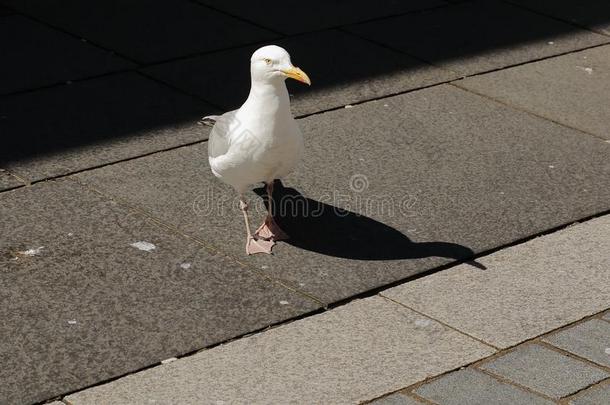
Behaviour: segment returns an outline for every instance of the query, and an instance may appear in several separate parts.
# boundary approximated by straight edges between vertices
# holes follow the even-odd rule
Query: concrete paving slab
[[[546,342],[599,364],[610,367],[610,336],[610,323],[597,319],[592,319],[586,322],[549,336],[544,339]]]
[[[96,0],[84,2],[77,0],[1,0],[5,4],[95,43],[117,52],[140,63],[149,63],[187,55],[267,40],[278,37],[271,32],[190,1],[177,0],[113,0]]]
[[[376,45],[340,31],[332,30],[305,35],[274,42],[289,51],[293,63],[307,72],[313,84],[308,86],[289,80],[287,85],[292,96],[291,105],[293,113],[297,116],[343,106],[360,101],[397,93],[449,80],[456,78],[455,74],[432,67],[409,57]],[[251,55],[258,46],[253,46],[162,64],[146,69],[146,73],[215,104],[231,110],[239,107],[247,98],[250,85],[249,62]]]
[[[601,369],[539,345],[532,344],[522,346],[506,354],[480,366],[486,370],[556,399],[570,395],[590,385],[609,377],[610,374]]]
[[[207,104],[172,90],[161,84],[135,73],[125,73],[34,92],[7,97],[0,100],[0,132],[7,135],[0,153],[0,165],[31,181],[56,176],[206,139],[210,129],[196,124],[202,116],[215,110]]]
[[[221,256],[210,254],[197,243],[167,232],[71,180],[45,182],[0,194],[0,214],[3,232],[0,242],[0,319],[0,357],[3,365],[0,371],[0,403],[17,404],[40,402],[201,348],[318,308],[315,302],[270,282]]]
[[[0,66],[0,75],[3,79],[0,83],[0,95],[33,88],[50,85],[133,67],[133,64],[107,51],[98,48],[58,31],[52,29],[21,16],[10,16],[3,19],[0,25],[0,47],[3,51],[2,62]]]
[[[425,403],[405,394],[400,393],[396,393],[373,401],[369,404],[380,405],[421,405]]]
[[[511,2],[556,18],[586,27],[592,30],[606,35],[610,35],[610,20],[608,17],[610,14],[610,4],[605,0],[584,0],[576,2],[569,0],[510,0]]]
[[[569,401],[568,404],[573,405],[599,405],[606,404],[610,403],[610,380],[600,385],[590,388],[581,393],[577,396]]]
[[[11,175],[2,169],[0,169],[0,191],[1,191],[17,187],[22,185],[25,184],[15,177]]]
[[[390,283],[438,266],[610,208],[610,144],[560,126],[505,107],[451,86],[441,86],[314,116],[299,121],[305,135],[306,149],[303,165],[275,191],[284,208],[277,219],[293,238],[274,247],[275,255],[244,256],[245,232],[235,193],[212,177],[207,166],[207,145],[194,146],[82,173],[79,179],[109,195],[131,204],[272,276],[330,302]],[[252,223],[262,222],[264,211],[260,197],[250,193]],[[480,273],[473,267],[467,267],[472,274]]]
[[[313,31],[355,23],[362,21],[440,6],[447,4],[443,1],[437,0],[417,0],[413,1],[379,0],[372,8],[370,2],[363,0],[351,1],[347,3],[334,1],[314,0],[308,2],[306,7],[300,7],[297,13],[292,7],[286,7],[286,3],[281,0],[276,0],[246,4],[238,0],[223,1],[219,0],[197,0],[199,2],[255,22],[268,28],[287,34],[293,34]]]
[[[448,374],[421,386],[415,392],[426,399],[438,404],[449,405],[461,405],[465,404],[474,405],[502,404],[523,405],[549,405],[555,403],[543,397],[533,394],[515,386],[504,383],[474,369],[468,368]]]
[[[464,75],[483,72],[608,42],[608,38],[554,19],[545,17],[499,1],[480,1],[458,4],[430,11],[347,27],[350,31],[418,57],[433,64],[447,68]]]
[[[610,216],[604,216],[525,243],[509,248],[479,259],[480,263],[488,268],[484,271],[476,271],[466,265],[461,265],[389,290],[383,294],[410,307],[427,314],[469,334],[499,347],[508,347],[606,309],[610,300],[610,259],[606,253],[610,247]]]
[[[592,49],[492,73],[467,79],[457,82],[458,85],[537,114],[563,124],[583,130],[610,141],[610,66],[610,45]]]
[[[151,369],[68,396],[67,400],[76,405],[107,403],[145,403],[149,401],[188,404],[225,402],[230,403],[300,403],[306,397],[308,403],[354,403],[376,397],[491,353],[489,347],[380,297],[376,297],[354,302],[327,312],[196,354],[169,364]]]
[[[607,312],[603,318],[604,319],[610,321],[610,312],[608,312],[608,314]]]

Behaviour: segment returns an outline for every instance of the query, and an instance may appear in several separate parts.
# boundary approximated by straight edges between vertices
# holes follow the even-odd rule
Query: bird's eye
[[[264,61],[267,65],[271,65],[272,61],[271,59],[267,58],[265,58]]]

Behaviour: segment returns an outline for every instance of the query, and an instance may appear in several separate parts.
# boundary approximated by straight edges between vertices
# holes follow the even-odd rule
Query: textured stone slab
[[[17,187],[23,185],[23,182],[8,173],[2,169],[0,169],[0,191],[9,189]]]
[[[317,308],[316,303],[270,282],[221,256],[208,253],[201,245],[152,225],[137,215],[71,181],[43,182],[0,194],[0,215],[3,229],[0,241],[0,337],[0,357],[3,365],[0,371],[0,396],[2,404],[18,404],[38,402],[222,341]]]
[[[482,365],[481,367],[486,370],[556,399],[562,398],[610,376],[610,374],[601,369],[539,345],[524,345],[511,352]]]
[[[595,405],[606,404],[610,403],[610,380],[598,386],[593,387],[586,390],[568,402],[571,405]]]
[[[610,323],[597,319],[593,319],[581,324],[580,324],[547,337],[544,340],[552,344],[565,350],[607,367],[610,367]]]
[[[509,248],[479,259],[481,263],[487,267],[487,271],[475,271],[467,265],[461,265],[389,290],[383,294],[417,310],[443,321],[456,328],[500,347],[508,347],[605,309],[610,301],[610,259],[607,254],[610,247],[610,216],[604,216],[528,242]]]
[[[339,31],[325,31],[274,42],[289,51],[293,63],[306,71],[312,80],[313,85],[309,87],[288,79],[287,84],[292,95],[292,112],[297,116],[408,90],[449,80],[456,75],[422,63],[416,60]],[[147,73],[206,100],[230,110],[239,107],[247,98],[250,85],[249,59],[258,46],[252,46],[159,65],[146,69]],[[233,65],[236,69],[225,69]]]
[[[75,405],[107,403],[145,403],[149,401],[191,404],[222,401],[226,403],[300,403],[306,397],[308,403],[355,403],[381,395],[481,357],[491,353],[490,348],[407,309],[378,297],[353,302],[327,312],[221,346],[169,364],[144,371],[110,383],[68,396],[68,401]]]
[[[608,314],[607,312],[603,318],[604,319],[610,321],[610,312],[608,312]]]
[[[396,393],[391,395],[375,400],[369,403],[376,405],[422,405],[423,403],[413,397],[400,393]]]
[[[606,35],[610,35],[610,21],[608,17],[610,14],[610,3],[605,0],[582,0],[577,2],[570,0],[510,0],[512,2],[548,15],[583,26],[595,31]]]
[[[381,0],[372,5],[369,1],[359,0],[346,2],[338,1],[313,0],[308,2],[306,6],[300,7],[296,10],[291,7],[287,7],[285,2],[278,0],[245,3],[238,0],[197,0],[197,1],[257,23],[268,28],[287,34],[294,34],[350,24],[362,21],[440,6],[447,3],[440,0],[414,0],[409,1]]]
[[[418,388],[415,392],[419,395],[435,403],[446,405],[461,405],[465,404],[474,405],[502,404],[521,405],[546,405],[554,404],[554,402],[539,396],[535,395],[515,386],[501,382],[481,372],[468,368],[441,377]]]
[[[5,94],[17,91],[55,84],[127,68],[134,65],[106,51],[98,48],[58,31],[52,29],[20,16],[11,16],[2,19],[0,26],[0,47],[3,51],[2,60],[0,67],[0,94]]]
[[[457,83],[478,93],[486,95],[561,123],[589,132],[610,141],[610,45],[592,49],[463,80]]]
[[[88,40],[117,52],[141,63],[149,63],[191,54],[272,39],[277,36],[266,30],[195,3],[187,1],[159,0],[152,1],[144,0],[96,0],[84,2],[79,0],[1,0],[16,9],[50,23]]]
[[[0,132],[4,136],[0,159],[4,164],[0,165],[31,181],[64,174],[205,139],[210,129],[195,124],[202,116],[215,110],[204,103],[169,89],[165,86],[134,73],[127,73],[4,98],[0,102]]]
[[[419,57],[436,65],[448,68],[463,75],[483,72],[608,42],[608,38],[573,26],[502,2],[481,0],[451,6],[425,12],[372,22],[350,27],[349,30],[381,43]]]
[[[310,117],[299,121],[305,135],[306,151],[303,164],[286,182],[286,189],[277,191],[285,206],[279,220],[293,238],[274,247],[275,256],[260,255],[248,257],[244,254],[245,230],[234,191],[218,182],[208,171],[206,145],[195,146],[83,173],[80,179],[95,188],[147,211],[153,215],[269,274],[330,302],[395,281],[461,258],[610,208],[610,144],[523,113],[512,110],[451,86],[442,86]],[[264,210],[260,198],[250,194],[252,222],[256,224],[263,219]],[[474,267],[467,267],[470,274],[480,274]]]

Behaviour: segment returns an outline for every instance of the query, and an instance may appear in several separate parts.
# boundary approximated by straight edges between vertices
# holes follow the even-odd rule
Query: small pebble
[[[183,263],[179,266],[183,269],[189,269],[191,267],[191,263]]]
[[[77,321],[75,320],[68,320],[68,324],[73,325],[77,323]]]
[[[167,364],[177,360],[177,358],[173,357],[166,359],[161,361],[161,364]]]
[[[287,305],[290,303],[287,301],[283,300],[279,302],[281,305]]]

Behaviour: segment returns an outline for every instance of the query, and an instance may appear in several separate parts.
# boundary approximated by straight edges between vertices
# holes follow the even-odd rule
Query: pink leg
[[[272,208],[273,200],[272,195],[273,191],[273,182],[271,182],[266,184],[268,198],[268,202],[269,206],[268,213],[263,223],[257,230],[254,235],[259,239],[275,241],[284,240],[288,239],[289,237],[279,226],[274,219],[272,214],[274,209]]]
[[[244,201],[243,197],[240,197],[240,209],[242,210],[244,217],[247,234],[246,251],[248,255],[259,253],[266,253],[270,255],[272,248],[275,244],[273,241],[263,240],[262,239],[258,240],[253,237],[251,233],[247,211],[248,207],[247,203]]]

